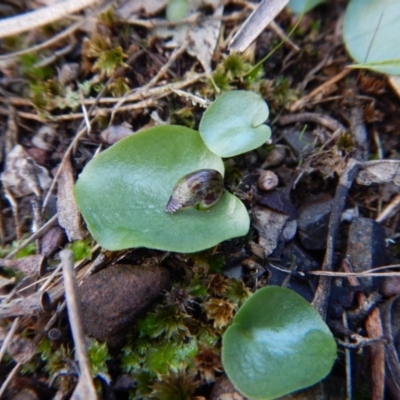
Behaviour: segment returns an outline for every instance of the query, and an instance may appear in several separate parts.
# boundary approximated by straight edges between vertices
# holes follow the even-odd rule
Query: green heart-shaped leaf
[[[392,38],[396,38],[400,30],[400,4],[398,0],[351,0],[346,10],[343,28],[343,35],[346,46],[351,56],[357,63],[364,64],[371,64],[363,66],[383,73],[400,75],[400,68],[399,63],[395,61],[400,59],[400,48]]]
[[[291,290],[284,288],[271,286],[260,289],[245,302],[233,319],[232,324],[225,333],[223,338],[222,359],[225,371],[233,384],[241,393],[253,400],[264,400],[273,399],[286,394],[312,385],[324,378],[330,372],[336,357],[336,343],[329,329],[315,309],[303,298]]]
[[[263,123],[267,120],[269,113],[269,109],[265,101],[258,94],[251,92],[238,90],[225,93],[216,99],[205,112],[201,120],[199,131],[207,147],[213,152],[221,157],[230,157],[247,152],[259,147],[269,139],[271,135],[271,129]]]
[[[227,239],[245,235],[249,228],[249,218],[246,208],[238,198],[227,192],[217,204],[207,211],[188,209],[169,214],[164,211],[173,188],[178,179],[193,171],[205,168],[215,169],[224,174],[224,166],[221,158],[210,152],[203,142],[198,132],[190,129],[178,126],[163,126],[149,129],[125,138],[97,156],[88,164],[80,175],[74,191],[77,204],[93,237],[106,249],[117,250],[134,247],[146,247],[169,251],[186,252],[194,252],[209,248]]]

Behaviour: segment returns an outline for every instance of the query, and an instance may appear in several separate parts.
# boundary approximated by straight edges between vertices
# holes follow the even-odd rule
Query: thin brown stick
[[[57,220],[57,214],[56,214],[48,221],[36,232],[33,234],[23,242],[15,249],[6,256],[5,259],[10,259],[14,257],[17,253],[35,240],[40,237],[56,224]]]
[[[344,69],[344,70],[327,81],[315,89],[307,95],[297,101],[291,105],[290,110],[292,112],[299,110],[301,108],[306,104],[313,98],[322,92],[328,87],[339,81],[349,75],[351,71],[348,69]]]
[[[391,201],[382,211],[376,218],[375,221],[381,223],[387,219],[390,218],[398,212],[400,208],[400,194],[397,194]]]
[[[85,341],[85,336],[81,320],[81,313],[77,293],[77,289],[73,259],[73,254],[71,250],[65,249],[60,252],[60,256],[62,265],[65,290],[65,294],[68,312],[69,321],[74,342],[75,348],[75,355],[78,361],[80,372],[78,383],[70,399],[82,399],[93,400],[97,399],[97,393],[92,379],[90,367]]]
[[[332,208],[329,222],[327,244],[325,255],[322,267],[322,271],[333,271],[333,266],[334,245],[341,219],[341,215],[344,209],[347,195],[360,167],[359,163],[354,159],[350,159],[345,170],[340,178],[332,205]],[[328,300],[331,289],[331,277],[325,276],[321,276],[312,304],[320,314],[323,319],[325,319],[327,310]]]
[[[4,382],[3,383],[0,389],[0,397],[1,399],[6,389],[11,381],[21,368],[24,365],[21,363],[17,363],[8,375]]]
[[[325,114],[309,112],[304,113],[293,114],[285,115],[280,117],[277,122],[281,125],[285,125],[298,122],[311,122],[319,124],[325,127],[334,132],[335,131],[339,130],[344,133],[347,129],[339,122],[335,119]]]
[[[20,317],[16,317],[18,318],[15,318],[7,335],[2,344],[0,351],[0,362],[1,362],[4,356],[9,344],[10,344],[11,340],[19,325],[20,319]]]
[[[371,365],[372,390],[371,397],[372,400],[382,400],[384,392],[385,370],[385,350],[384,343],[378,342],[369,348],[371,359],[370,365]],[[366,318],[365,327],[369,338],[376,339],[383,337],[383,330],[379,308],[374,307]],[[366,296],[361,291],[358,295],[359,308],[363,308],[363,306],[368,300]],[[358,278],[350,277],[348,279],[351,286],[359,286]],[[347,273],[350,269],[350,265],[346,259],[342,264],[343,268]]]

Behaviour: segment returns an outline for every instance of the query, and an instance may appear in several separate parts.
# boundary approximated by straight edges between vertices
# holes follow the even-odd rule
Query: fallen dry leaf
[[[46,168],[38,165],[34,161],[26,152],[22,146],[16,145],[7,155],[5,169],[1,175],[1,179],[5,188],[9,190],[16,198],[25,196],[32,193],[39,195],[41,191],[49,188],[52,181]]]
[[[58,188],[57,207],[59,224],[64,228],[67,234],[69,241],[82,240],[86,236],[81,226],[81,217],[75,202],[73,195],[73,189],[74,183],[72,167],[70,162],[68,159],[64,165],[58,180]]]
[[[137,18],[137,15],[142,12],[149,16],[156,14],[163,10],[166,6],[168,0],[154,0],[150,1],[146,0],[130,0],[126,1],[121,1],[116,11],[118,15],[125,19],[129,20],[131,18]]]
[[[393,182],[396,186],[400,186],[400,160],[380,160],[378,161],[371,161],[363,164],[362,168],[358,174],[356,179],[357,183],[363,185],[368,186],[372,184],[380,184],[384,183]]]
[[[170,47],[180,47],[187,41],[189,42],[187,50],[188,54],[196,58],[200,62],[206,73],[211,73],[211,63],[213,55],[218,39],[221,26],[221,17],[224,9],[223,5],[216,8],[212,17],[204,19],[193,25],[185,24],[179,25],[173,28],[163,27],[156,27],[152,32],[157,36],[163,38],[171,38],[170,42],[168,43]],[[196,12],[193,8],[188,12]]]
[[[259,244],[263,247],[266,258],[271,254],[276,247],[280,235],[288,219],[288,215],[283,214],[262,206],[255,206],[252,210],[253,223],[255,227],[259,233]]]

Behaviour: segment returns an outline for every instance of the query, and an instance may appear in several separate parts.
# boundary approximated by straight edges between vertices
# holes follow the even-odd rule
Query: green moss
[[[41,81],[51,78],[54,74],[53,69],[47,66],[45,67],[41,67],[37,66],[39,59],[36,55],[32,53],[28,53],[20,56],[19,60],[21,72],[21,75],[26,78],[32,82]]]
[[[182,369],[177,372],[171,372],[167,375],[159,377],[161,378],[153,385],[153,391],[151,394],[151,399],[158,400],[194,400],[195,398],[193,393],[197,387],[198,383],[196,379],[194,374],[189,373],[183,369]]]
[[[93,377],[100,376],[108,375],[108,368],[106,364],[107,360],[111,358],[108,352],[107,344],[103,343],[100,343],[95,340],[92,340],[88,349],[88,357],[90,362],[92,374]]]
[[[114,48],[107,50],[102,51],[99,55],[96,61],[93,66],[93,69],[100,72],[100,74],[109,77],[115,72],[117,68],[125,65],[124,60],[127,56],[123,51],[122,47],[119,46]]]
[[[74,259],[74,261],[78,261],[86,258],[90,259],[91,251],[92,248],[91,243],[91,238],[88,238],[83,240],[72,242],[69,247],[73,253]]]

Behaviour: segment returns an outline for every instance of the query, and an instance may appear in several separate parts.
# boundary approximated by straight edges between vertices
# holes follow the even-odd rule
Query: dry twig
[[[344,209],[347,195],[360,167],[359,163],[354,159],[350,159],[345,170],[340,178],[332,205],[332,208],[329,223],[327,245],[324,259],[322,267],[322,271],[332,271],[333,267],[334,244],[338,231],[342,213]],[[312,304],[324,319],[326,319],[326,315],[329,295],[331,290],[331,277],[325,276],[321,276]]]
[[[82,325],[78,298],[77,297],[77,287],[75,279],[75,273],[73,259],[73,255],[71,250],[65,249],[60,252],[61,263],[62,263],[66,302],[67,303],[68,315],[75,347],[75,352],[78,362],[80,371],[78,383],[71,397],[74,400],[97,400],[97,395],[96,390],[92,379],[89,360],[87,355],[87,351],[85,341],[85,337]]]
[[[96,4],[100,4],[101,0],[71,0],[67,1],[61,1],[53,5],[20,15],[0,20],[0,38],[20,34],[40,27],[54,22],[63,18],[67,17],[76,12]]]

